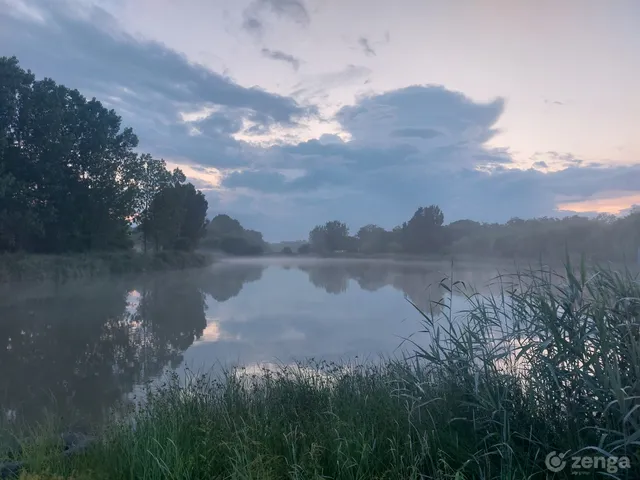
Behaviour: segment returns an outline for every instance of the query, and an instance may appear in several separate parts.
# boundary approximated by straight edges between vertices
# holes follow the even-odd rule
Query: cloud
[[[547,151],[545,152],[535,152],[529,159],[537,163],[537,162],[541,161],[547,164],[547,167],[555,170],[568,168],[578,166],[587,167],[585,166],[594,167],[600,167],[605,165],[601,162],[589,162],[575,156],[574,154],[566,152],[563,153],[555,151]]]
[[[246,13],[241,27],[251,34],[257,36],[261,36],[264,31],[264,26],[263,22],[254,16],[253,15]]]
[[[468,218],[484,221],[503,222],[514,216],[525,217],[570,214],[558,210],[558,205],[569,200],[584,201],[601,192],[618,189],[640,191],[634,180],[640,177],[640,165],[612,168],[583,165],[573,154],[543,152],[548,157],[554,157],[568,165],[558,171],[546,173],[535,169],[524,170],[515,168],[508,148],[489,147],[488,143],[498,132],[495,126],[504,110],[505,101],[500,98],[487,102],[476,102],[462,94],[439,86],[414,86],[362,98],[353,105],[340,109],[335,118],[352,140],[345,142],[335,135],[292,145],[272,148],[270,167],[234,172],[223,180],[224,187],[262,194],[262,208],[269,210],[274,198],[273,209],[281,212],[277,226],[267,220],[257,222],[268,238],[303,238],[314,225],[332,219],[344,220],[354,229],[366,223],[377,223],[389,229],[409,218],[418,206],[436,203],[442,207],[447,221]],[[298,212],[289,219],[286,210]],[[287,170],[296,170],[296,175],[287,175]]]
[[[103,10],[93,6],[87,18],[72,9],[72,3],[62,1],[57,8],[41,0],[29,3],[37,6],[46,19],[45,25],[25,21],[6,21],[6,17],[0,16],[3,28],[0,34],[14,50],[9,54],[15,54],[25,66],[38,62],[38,75],[50,75],[63,83],[79,84],[100,94],[113,93],[126,88],[141,102],[152,100],[154,95],[161,96],[173,104],[193,105],[205,102],[233,107],[246,108],[263,113],[275,121],[286,122],[303,111],[292,99],[269,93],[257,88],[245,88],[235,84],[227,78],[189,61],[183,56],[156,42],[138,40],[114,28],[115,19]]]
[[[325,73],[305,78],[293,87],[293,91],[291,95],[295,98],[303,99],[306,102],[310,102],[326,95],[328,91],[337,88],[360,83],[373,72],[368,67],[350,64],[339,70]]]
[[[303,1],[301,0],[256,0],[256,3],[262,6],[267,7],[278,16],[288,18],[302,25],[308,25],[310,22],[310,15]]]
[[[262,55],[266,57],[274,60],[281,61],[287,63],[292,66],[293,69],[297,71],[299,68],[301,62],[298,58],[292,55],[276,50],[271,50],[267,48],[263,48],[261,51]]]
[[[264,19],[265,13],[270,13],[281,19],[287,19],[305,27],[310,24],[310,16],[307,8],[302,0],[253,0],[243,12],[243,22],[242,27],[249,33],[256,36],[262,36],[265,29],[265,23]]]
[[[315,107],[302,106],[292,98],[270,93],[257,87],[249,88],[238,85],[228,78],[190,61],[184,56],[159,43],[135,38],[123,31],[114,17],[99,7],[64,1],[53,4],[44,0],[33,0],[24,4],[33,15],[10,16],[5,10],[0,10],[0,44],[12,46],[5,54],[17,56],[22,66],[33,70],[39,77],[48,76],[91,97],[95,96],[123,116],[124,124],[132,126],[141,139],[140,147],[157,155],[186,159],[198,163],[227,167],[245,165],[248,161],[245,155],[252,155],[251,148],[235,140],[232,135],[246,128],[264,131],[278,125],[292,127],[307,116],[315,114]],[[218,112],[207,121],[184,122],[180,113],[202,111],[204,107]]]
[[[365,37],[360,37],[358,41],[358,43],[365,55],[370,56],[375,56],[376,52],[372,47],[369,40]]]
[[[456,164],[467,163],[473,155],[464,156],[461,152],[486,153],[483,145],[498,133],[494,126],[504,110],[504,100],[499,98],[487,103],[475,103],[461,93],[451,91],[441,86],[427,85],[429,86],[413,86],[363,98],[354,105],[343,107],[335,117],[351,136],[353,141],[371,145],[384,145],[401,143],[418,145],[425,154],[436,151],[440,157],[445,149],[456,157],[451,159]]]
[[[289,145],[257,146],[238,139],[283,130],[295,126],[305,126],[308,119],[317,117],[317,107],[308,103],[336,88],[359,85],[372,74],[367,67],[353,65],[325,74],[302,78],[292,98],[238,85],[228,78],[196,64],[160,43],[137,39],[123,32],[115,18],[98,7],[78,7],[79,3],[10,0],[21,8],[0,10],[0,44],[13,48],[5,54],[18,56],[23,66],[100,100],[123,116],[123,124],[132,126],[141,138],[140,147],[177,165],[189,164],[188,177],[206,190],[211,214],[224,212],[239,218],[247,227],[263,231],[267,239],[303,238],[314,225],[332,219],[346,221],[353,229],[370,222],[390,228],[409,218],[418,206],[436,203],[443,208],[446,221],[468,218],[484,221],[504,221],[513,216],[559,215],[558,206],[590,201],[594,205],[607,197],[632,198],[639,192],[640,164],[605,168],[567,152],[541,151],[531,157],[534,169],[516,169],[509,148],[495,146],[498,123],[507,105],[504,98],[481,102],[439,85],[417,85],[358,97],[354,103],[327,114],[337,127],[336,134]],[[304,4],[291,0],[279,2],[260,0],[255,3],[260,28],[267,12],[306,25],[310,20]]]
[[[438,131],[433,129],[425,128],[403,128],[392,131],[390,134],[393,137],[416,137],[424,139],[431,139],[442,134]]]

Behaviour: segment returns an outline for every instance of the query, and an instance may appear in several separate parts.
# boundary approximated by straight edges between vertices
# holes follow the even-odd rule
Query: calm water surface
[[[186,367],[199,371],[235,365],[253,366],[273,362],[287,363],[312,358],[330,361],[401,354],[403,339],[420,329],[420,316],[404,297],[426,309],[446,293],[437,284],[453,270],[446,263],[406,263],[387,261],[264,259],[221,262],[207,269],[193,272],[177,272],[142,278],[125,278],[58,285],[33,285],[0,292],[0,410],[8,421],[39,419],[44,409],[92,422],[143,385],[172,369],[183,373]],[[497,265],[458,264],[453,271],[454,278],[481,287],[498,273]],[[464,299],[454,298],[454,309],[463,307]]]

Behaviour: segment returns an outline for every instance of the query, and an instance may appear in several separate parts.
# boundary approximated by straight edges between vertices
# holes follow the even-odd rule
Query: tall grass
[[[421,312],[424,340],[410,339],[415,356],[376,363],[339,365],[316,362],[259,371],[232,370],[222,377],[191,376],[182,381],[173,375],[163,387],[149,391],[147,401],[123,420],[115,421],[102,435],[100,441],[84,455],[65,460],[53,454],[28,471],[116,479],[426,479],[502,479],[573,478],[572,473],[630,479],[640,478],[640,384],[640,283],[629,271],[573,269],[569,264],[562,276],[543,268],[496,279],[495,294],[479,295],[453,278],[442,284],[449,293],[440,303],[441,315]],[[570,456],[629,456],[631,468],[572,470]],[[555,475],[545,467],[545,456],[554,451],[565,454],[568,465]],[[466,295],[470,308],[456,316],[450,312],[454,294]]]

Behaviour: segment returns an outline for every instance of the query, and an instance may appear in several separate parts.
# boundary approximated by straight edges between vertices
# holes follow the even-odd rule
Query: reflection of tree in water
[[[338,294],[346,291],[349,279],[354,279],[363,290],[375,291],[386,286],[391,286],[405,294],[412,302],[425,311],[440,312],[441,306],[433,304],[442,298],[443,290],[440,285],[443,275],[428,269],[421,265],[414,265],[402,263],[366,262],[332,262],[323,264],[300,265],[299,269],[307,273],[312,284],[318,288],[322,288],[329,293]]]
[[[355,263],[351,264],[346,264],[345,267],[346,275],[350,278],[354,279],[363,290],[374,292],[390,284],[390,269],[386,266],[373,263]]]
[[[0,302],[0,364],[3,370],[0,379],[0,413],[16,412],[16,418],[37,421],[47,408],[67,417],[73,414],[89,420],[99,420],[107,409],[113,406],[137,385],[159,374],[167,364],[176,364],[181,359],[181,352],[190,346],[206,325],[203,295],[193,282],[169,282],[156,279],[141,285],[138,306],[133,311],[127,308],[128,286],[121,283],[105,282],[91,289],[65,286],[67,293],[12,302]]]
[[[442,308],[440,302],[443,292],[440,282],[444,277],[440,274],[420,267],[405,265],[392,275],[391,285],[395,288],[401,291],[419,308],[424,312],[436,314],[440,312]]]
[[[199,276],[199,284],[203,291],[212,296],[217,302],[224,302],[238,295],[246,283],[253,282],[260,280],[265,267],[260,265],[256,265],[239,263],[224,265],[219,265],[213,268],[208,269]]]
[[[323,288],[327,293],[336,294],[344,293],[347,289],[349,277],[348,271],[340,266],[335,264],[329,264],[327,265],[300,265],[299,268],[307,273],[312,284],[319,288]]]
[[[90,292],[85,291],[82,296],[55,296],[44,298],[28,299],[19,303],[0,306],[2,321],[0,325],[0,363],[2,370],[0,377],[0,401],[4,410],[15,410],[30,418],[45,406],[52,406],[51,399],[56,399],[58,409],[64,411],[67,403],[82,405],[88,414],[99,414],[102,406],[115,402],[121,395],[122,391],[130,389],[135,373],[131,365],[135,358],[135,349],[127,342],[126,319],[123,315],[126,305],[127,288],[121,285],[105,285],[101,289]]]
[[[165,365],[170,364],[173,369],[182,361],[182,352],[191,346],[195,340],[201,336],[206,324],[204,294],[191,279],[178,274],[165,277],[156,277],[144,282],[140,291],[140,298],[136,311],[135,318],[141,327],[135,331],[134,339],[141,347],[140,363],[148,378],[156,375]]]

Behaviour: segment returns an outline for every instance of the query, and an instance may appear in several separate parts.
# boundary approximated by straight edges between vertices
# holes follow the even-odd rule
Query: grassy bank
[[[233,371],[220,378],[195,376],[183,382],[173,377],[164,386],[150,392],[148,402],[123,421],[116,421],[100,435],[100,440],[83,454],[66,459],[37,443],[26,446],[23,457],[30,475],[55,474],[65,478],[126,479],[457,479],[573,478],[576,472],[587,477],[640,479],[640,283],[628,272],[570,270],[560,279],[545,271],[534,271],[500,279],[493,296],[478,296],[456,281],[444,285],[448,291],[463,291],[472,306],[457,319],[448,314],[452,297],[443,299],[445,319],[436,320],[423,311],[424,336],[411,338],[416,357],[370,364],[308,364],[285,367],[279,370]],[[566,454],[567,465],[555,475],[545,465],[545,457],[554,451]],[[572,470],[572,456],[603,457],[593,466]]]
[[[0,254],[0,283],[28,281],[41,281],[52,280],[57,281],[101,276],[115,274],[140,273],[203,267],[212,264],[212,256],[203,253],[172,251],[166,251],[145,254],[134,251],[62,255],[4,254]]]

